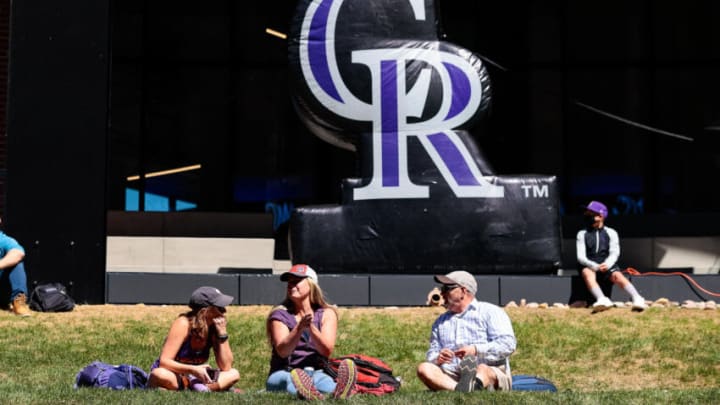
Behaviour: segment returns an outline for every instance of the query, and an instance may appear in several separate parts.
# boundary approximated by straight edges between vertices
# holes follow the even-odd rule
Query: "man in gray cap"
[[[429,389],[436,390],[453,390],[463,392],[470,392],[477,389],[500,390],[510,390],[512,386],[509,358],[516,348],[516,340],[511,322],[504,310],[493,304],[476,300],[477,284],[474,276],[465,271],[456,271],[443,275],[434,276],[436,282],[442,284],[441,291],[447,311],[438,318],[432,326],[429,349],[426,355],[426,361],[419,365],[417,371],[418,376]]]

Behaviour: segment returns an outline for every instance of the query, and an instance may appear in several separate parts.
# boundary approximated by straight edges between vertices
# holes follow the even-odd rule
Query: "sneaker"
[[[607,297],[603,297],[599,299],[593,304],[593,313],[597,312],[601,312],[613,307],[614,305],[612,301],[608,298]]]
[[[210,392],[210,388],[207,385],[200,382],[195,382],[190,385],[190,390],[198,392]]]
[[[13,299],[12,306],[12,310],[15,315],[26,317],[31,315],[31,311],[28,306],[26,302],[26,294],[20,293]]]
[[[318,391],[314,384],[311,376],[307,374],[304,370],[298,368],[291,370],[291,379],[296,388],[298,397],[302,399],[311,400],[323,400],[324,398],[323,394]]]
[[[336,382],[337,384],[332,396],[336,399],[345,399],[351,397],[355,392],[355,385],[357,378],[357,372],[355,364],[351,359],[345,359],[339,364]]]
[[[194,376],[189,376],[188,379],[188,388],[193,391],[200,392],[208,392],[210,391],[209,387],[205,384],[198,378]]]
[[[460,377],[458,382],[455,388],[455,391],[462,392],[471,392],[474,390],[477,371],[477,362],[475,356],[465,356],[462,360],[459,365],[459,371]]]
[[[632,310],[635,311],[642,311],[648,308],[648,307],[644,298],[640,297],[633,299],[632,306]]]

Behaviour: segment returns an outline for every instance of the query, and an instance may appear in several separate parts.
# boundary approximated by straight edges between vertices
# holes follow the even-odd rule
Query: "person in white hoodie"
[[[632,300],[632,310],[641,311],[647,308],[645,300],[638,292],[633,285],[622,273],[617,263],[620,255],[619,236],[615,230],[605,225],[605,220],[608,215],[608,209],[602,202],[592,201],[584,207],[587,226],[577,233],[576,242],[577,259],[580,273],[588,289],[596,299],[593,305],[593,312],[598,312],[606,310],[614,306],[613,302],[604,294],[597,280],[609,281],[620,287],[630,295]]]

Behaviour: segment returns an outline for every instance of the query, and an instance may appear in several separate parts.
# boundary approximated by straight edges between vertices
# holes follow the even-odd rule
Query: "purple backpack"
[[[80,370],[76,376],[74,388],[85,387],[90,387],[109,388],[114,390],[135,389],[142,389],[146,387],[148,377],[147,373],[138,367],[126,364],[114,365],[99,361],[95,361]]]

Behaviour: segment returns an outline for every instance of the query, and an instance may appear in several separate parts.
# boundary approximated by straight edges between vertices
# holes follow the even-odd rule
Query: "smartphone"
[[[219,378],[220,371],[219,369],[211,368],[207,368],[207,372],[211,380],[211,382],[217,382],[218,376]]]

